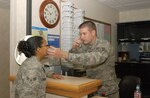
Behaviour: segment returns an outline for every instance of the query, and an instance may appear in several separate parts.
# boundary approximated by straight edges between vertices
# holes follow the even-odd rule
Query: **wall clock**
[[[40,8],[39,13],[40,19],[43,25],[48,28],[53,28],[58,24],[60,17],[60,13],[58,5],[54,2],[56,1],[50,0],[44,0],[41,5]]]

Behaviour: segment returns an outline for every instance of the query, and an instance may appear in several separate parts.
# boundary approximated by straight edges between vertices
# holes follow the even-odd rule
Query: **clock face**
[[[59,17],[58,18],[58,13],[59,15],[57,8],[52,4],[50,3],[46,5],[44,9],[44,17],[47,23],[52,24],[52,25],[55,24]]]
[[[40,19],[44,26],[49,27],[47,28],[52,28],[56,26],[58,23],[60,16],[60,14],[59,9],[57,5],[54,1],[50,0],[46,0],[41,4],[40,11]]]

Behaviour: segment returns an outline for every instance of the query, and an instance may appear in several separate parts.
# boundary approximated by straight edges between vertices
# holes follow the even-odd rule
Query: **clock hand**
[[[50,11],[48,11],[49,15],[51,15]]]

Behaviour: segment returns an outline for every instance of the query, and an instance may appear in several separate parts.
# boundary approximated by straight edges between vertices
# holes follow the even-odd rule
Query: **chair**
[[[135,76],[124,76],[122,80],[120,81],[119,86],[119,94],[120,98],[134,98],[134,92],[136,88],[137,83],[138,84],[141,84],[140,79],[139,77]]]

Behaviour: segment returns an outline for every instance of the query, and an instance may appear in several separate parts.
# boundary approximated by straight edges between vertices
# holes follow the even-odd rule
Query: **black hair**
[[[17,48],[20,53],[21,53],[21,52],[25,54],[25,56],[29,58],[30,57],[35,55],[37,48],[40,48],[42,44],[43,38],[40,36],[35,36],[31,37],[26,41],[23,40],[19,42],[18,47]]]
[[[83,23],[79,25],[79,29],[86,27],[88,27],[90,31],[95,30],[97,32],[95,23],[91,21],[87,21],[83,22]]]

